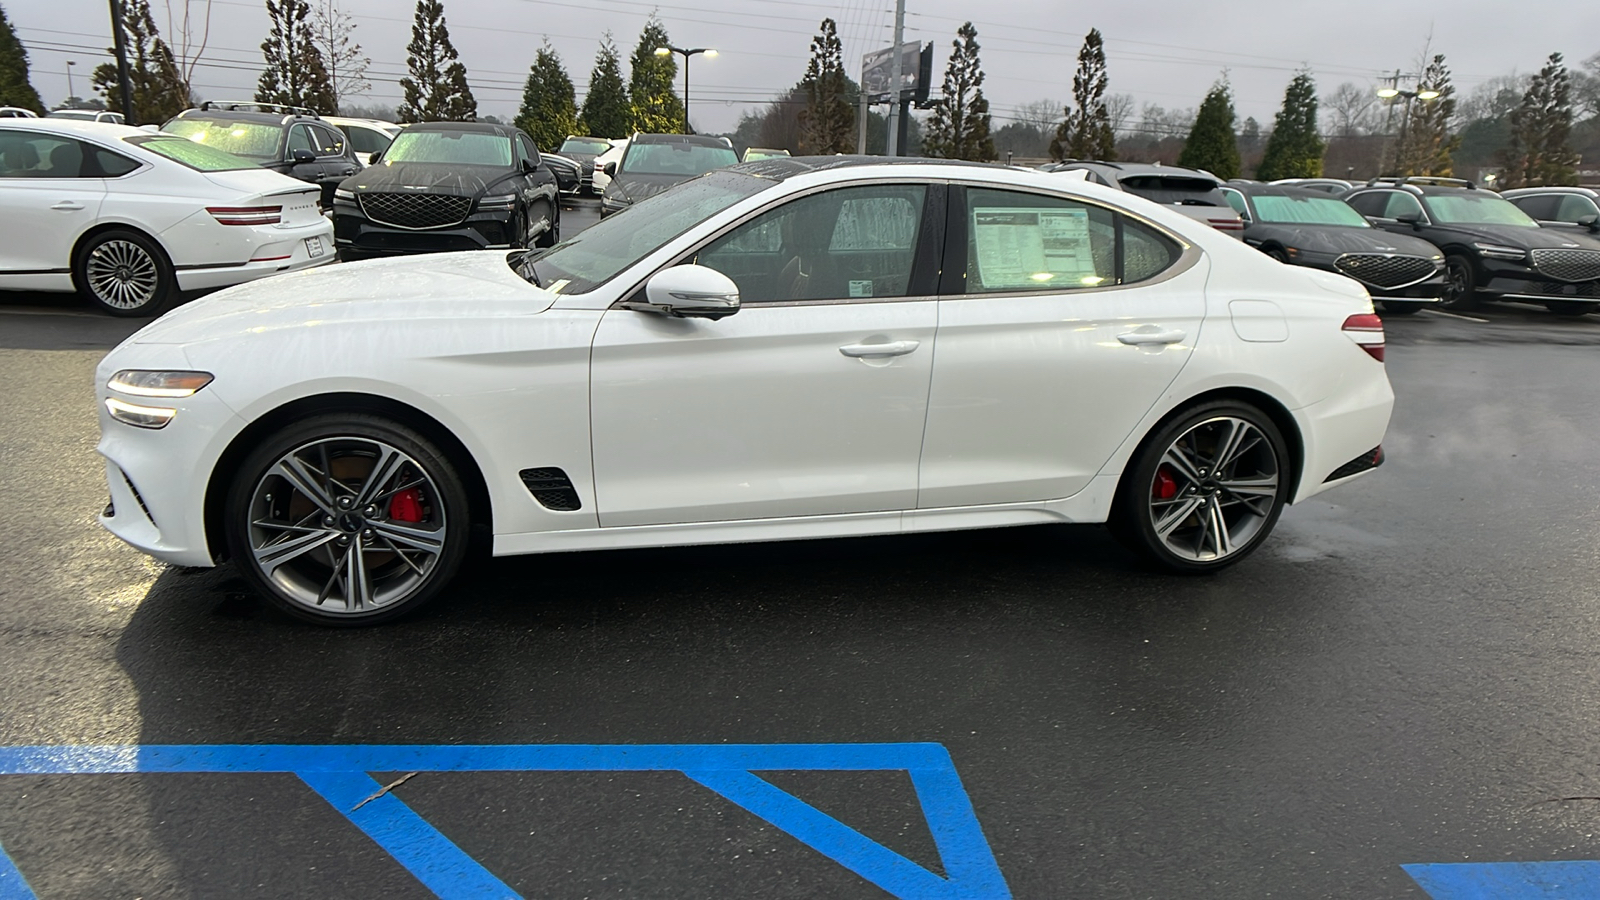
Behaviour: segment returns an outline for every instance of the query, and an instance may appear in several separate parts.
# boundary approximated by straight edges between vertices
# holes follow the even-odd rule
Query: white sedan
[[[219,292],[170,313],[108,354],[96,374],[110,502],[101,522],[133,546],[177,565],[208,566],[228,557],[260,592],[291,615],[326,624],[366,624],[406,613],[437,593],[463,562],[470,532],[482,529],[500,554],[914,532],[1057,522],[1108,522],[1130,546],[1165,570],[1206,573],[1239,561],[1264,541],[1283,507],[1376,468],[1393,398],[1383,363],[1383,329],[1363,288],[1342,276],[1280,265],[1236,240],[1165,208],[1105,187],[1003,168],[924,161],[884,164],[858,158],[804,158],[721,170],[680,185],[547,250],[447,254],[340,266]]]
[[[317,211],[317,188],[194,141],[123,126],[50,118],[42,119],[0,119],[0,290],[77,291],[107,313],[124,316],[154,316],[177,292],[229,286],[275,274],[315,266],[333,259],[332,224]]]

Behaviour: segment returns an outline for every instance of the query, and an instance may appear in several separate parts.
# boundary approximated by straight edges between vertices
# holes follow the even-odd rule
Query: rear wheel
[[[414,611],[437,593],[457,570],[467,546],[469,518],[465,488],[444,454],[425,437],[405,425],[371,414],[323,414],[287,427],[267,438],[239,469],[229,490],[225,526],[230,552],[243,576],[274,605],[294,617],[327,626],[357,626],[387,621]]]
[[[541,211],[548,216],[548,224],[546,230],[540,234],[534,243],[534,247],[543,248],[553,247],[559,240],[560,223],[559,218],[559,204],[554,204],[548,207],[541,207]]]
[[[117,229],[94,235],[80,249],[74,263],[74,277],[79,293],[104,312],[118,317],[147,317],[157,315],[175,292],[176,282],[174,271],[164,252],[147,236],[129,229]]]
[[[1126,471],[1115,502],[1111,523],[1113,532],[1133,550],[1168,571],[1197,574],[1216,571],[1240,561],[1269,535],[1289,497],[1290,462],[1284,439],[1270,417],[1251,405],[1228,401],[1203,404],[1173,420],[1147,439]]]
[[[1476,308],[1478,300],[1475,271],[1471,259],[1458,255],[1447,256],[1445,267],[1446,285],[1443,294],[1443,305],[1451,309],[1468,310]]]

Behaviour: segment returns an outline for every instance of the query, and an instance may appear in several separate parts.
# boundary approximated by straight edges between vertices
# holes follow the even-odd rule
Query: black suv
[[[343,181],[334,197],[335,242],[344,260],[396,254],[553,246],[559,238],[560,216],[557,181],[529,137],[515,127],[483,123],[434,122],[408,126],[361,174]]]
[[[1342,198],[1375,225],[1396,234],[1413,234],[1430,242],[1444,252],[1447,282],[1442,296],[1447,306],[1470,309],[1480,297],[1537,301],[1559,315],[1582,315],[1600,306],[1600,242],[1575,233],[1543,228],[1520,209],[1494,192],[1477,188],[1469,181],[1440,178],[1379,178]]]
[[[337,183],[360,170],[361,164],[343,133],[308,109],[253,102],[207,102],[198,108],[186,110],[161,126],[161,131],[176,134],[261,164],[261,166],[321,186],[323,209],[330,207]]]
[[[1515,189],[1502,192],[1502,196],[1545,227],[1552,227],[1588,233],[1600,233],[1600,192],[1582,187],[1551,186]]]
[[[701,135],[641,134],[633,136],[620,162],[606,164],[603,171],[612,178],[601,197],[601,217],[613,214],[675,185],[716,169],[737,164],[738,156],[726,140]]]

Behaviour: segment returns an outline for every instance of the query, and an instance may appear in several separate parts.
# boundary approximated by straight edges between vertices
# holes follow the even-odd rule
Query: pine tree
[[[266,67],[259,79],[254,99],[259,102],[309,109],[320,114],[334,114],[337,110],[337,102],[321,51],[316,45],[310,20],[310,7],[306,0],[265,0],[271,26],[268,38],[261,45]]]
[[[1416,90],[1420,94],[1430,91],[1438,96],[1430,100],[1415,99],[1409,113],[1406,137],[1400,149],[1396,174],[1404,176],[1415,175],[1447,176],[1452,174],[1451,155],[1460,143],[1460,138],[1448,136],[1448,126],[1456,111],[1455,91],[1444,55],[1435,55],[1422,74]]]
[[[1238,141],[1233,128],[1236,115],[1231,98],[1231,87],[1225,79],[1213,86],[1202,103],[1183,150],[1176,163],[1180,166],[1208,171],[1224,180],[1238,178],[1241,165]]]
[[[1078,67],[1073,80],[1074,107],[1064,107],[1064,116],[1050,145],[1051,159],[1092,159],[1110,161],[1116,159],[1115,139],[1105,98],[1108,81],[1103,39],[1098,29],[1092,29],[1086,36],[1078,57]]]
[[[848,80],[843,67],[841,43],[836,33],[836,24],[832,18],[824,18],[821,23],[821,32],[812,40],[810,61],[801,86],[806,98],[805,108],[800,114],[801,137],[800,144],[801,152],[808,155],[827,155],[853,152],[855,148],[855,112],[848,99]]]
[[[673,82],[677,73],[676,56],[672,54],[656,55],[656,48],[670,46],[670,39],[662,23],[652,15],[643,30],[630,61],[631,69],[628,95],[632,102],[633,130],[649,133],[687,133],[689,129],[682,102],[673,91]]]
[[[397,111],[399,121],[405,123],[432,121],[472,121],[476,119],[477,105],[467,81],[467,75],[450,40],[440,0],[417,0],[411,41],[407,48],[409,77],[400,79],[404,99]]]
[[[353,36],[357,25],[349,14],[340,9],[333,0],[320,0],[312,9],[312,28],[315,44],[322,54],[336,107],[341,109],[354,96],[364,93],[372,87],[366,77],[366,71],[371,62]]]
[[[1510,143],[1505,154],[1506,170],[1503,182],[1505,187],[1571,184],[1574,180],[1579,157],[1570,146],[1570,135],[1574,118],[1570,77],[1560,53],[1552,53],[1540,73],[1533,78],[1518,107],[1510,115]]]
[[[927,128],[922,149],[926,156],[979,161],[991,161],[997,158],[991,131],[989,107],[981,88],[984,78],[979,58],[980,45],[976,41],[977,32],[970,21],[959,28],[943,81],[941,104],[936,107]]]
[[[91,77],[91,83],[106,99],[109,110],[125,114],[130,124],[162,123],[190,106],[190,93],[182,79],[172,52],[160,35],[150,11],[148,0],[123,0],[123,25],[128,59],[133,111],[123,110],[116,63],[104,63],[96,67]]]
[[[631,135],[633,123],[632,108],[626,87],[621,76],[619,54],[611,34],[608,30],[603,37],[589,81],[589,85],[582,107],[581,116],[584,131],[593,136],[609,138],[622,138]]]
[[[1316,177],[1322,175],[1322,161],[1326,146],[1317,131],[1317,97],[1314,81],[1309,72],[1300,72],[1288,85],[1282,107],[1275,118],[1273,131],[1268,141],[1262,160],[1257,169],[1256,178],[1265,181],[1296,177]]]
[[[559,55],[547,40],[537,54],[526,81],[522,104],[514,124],[529,135],[541,150],[553,151],[560,146],[566,137],[577,130],[577,112],[574,87],[561,62]]]
[[[22,107],[41,114],[45,111],[40,97],[30,83],[28,58],[26,50],[17,37],[4,12],[4,8],[0,6],[0,106]]]

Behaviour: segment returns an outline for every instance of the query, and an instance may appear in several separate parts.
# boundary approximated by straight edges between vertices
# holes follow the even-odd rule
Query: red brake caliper
[[[389,506],[389,518],[393,521],[412,523],[420,523],[423,519],[422,493],[416,487],[396,492],[391,499]]]
[[[1155,475],[1152,488],[1152,498],[1159,500],[1169,500],[1175,497],[1178,492],[1178,484],[1166,465],[1161,465]]]

